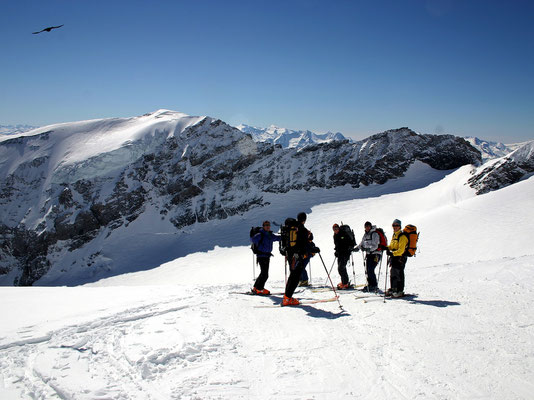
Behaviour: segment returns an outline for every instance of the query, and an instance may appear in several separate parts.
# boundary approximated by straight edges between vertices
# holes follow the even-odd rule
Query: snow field
[[[125,399],[470,399],[529,399],[534,391],[534,266],[529,227],[534,215],[534,178],[489,194],[476,197],[463,185],[470,169],[464,168],[421,190],[313,206],[307,221],[328,269],[333,263],[332,223],[342,220],[353,227],[359,240],[366,219],[384,228],[389,240],[393,218],[417,225],[422,233],[417,257],[408,259],[405,290],[418,296],[410,299],[355,298],[359,292],[340,292],[340,301],[345,311],[341,314],[337,302],[313,304],[296,308],[258,308],[254,306],[280,304],[282,296],[258,297],[230,293],[245,291],[252,285],[253,265],[249,247],[221,247],[177,259],[152,270],[121,275],[80,287],[20,288],[0,288],[4,305],[0,315],[5,322],[0,328],[0,398]],[[267,287],[274,292],[283,292],[284,279],[283,259],[275,248]],[[318,256],[312,259],[313,284],[324,284],[326,275]],[[294,296],[302,300],[332,297],[332,293],[303,289]],[[361,254],[354,253],[355,283],[364,283]],[[382,263],[379,287],[385,288],[385,267]],[[332,278],[336,284],[339,278],[334,265]]]

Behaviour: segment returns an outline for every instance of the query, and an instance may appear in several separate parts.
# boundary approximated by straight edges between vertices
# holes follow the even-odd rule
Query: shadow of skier
[[[461,305],[461,303],[452,301],[436,300],[421,300],[413,299],[408,302],[412,304],[417,304],[433,306],[435,307],[442,308],[450,306],[454,306]]]

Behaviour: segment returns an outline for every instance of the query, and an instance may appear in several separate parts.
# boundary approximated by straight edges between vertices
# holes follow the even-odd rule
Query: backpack
[[[291,249],[296,246],[297,239],[298,223],[296,219],[292,218],[287,218],[281,228],[279,248],[281,255],[287,256]]]
[[[355,246],[356,244],[356,242],[353,230],[351,229],[349,225],[346,225],[342,224],[339,228],[340,232],[348,237],[350,242],[350,246],[351,248]]]
[[[252,250],[254,254],[259,254],[259,246],[261,243],[263,239],[263,234],[258,244],[252,243],[251,246],[251,250]],[[252,227],[250,231],[250,238],[254,237],[257,234],[261,232],[262,227]]]
[[[415,256],[419,234],[415,225],[406,225],[402,232],[402,234],[406,236],[408,239],[408,246],[406,249],[405,254],[409,257]]]
[[[382,251],[386,250],[388,247],[388,242],[385,234],[382,228],[376,228],[375,231],[379,236],[380,239],[379,244],[377,250]]]

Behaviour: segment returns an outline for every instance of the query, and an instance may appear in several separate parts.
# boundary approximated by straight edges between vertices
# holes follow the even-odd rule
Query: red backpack
[[[377,228],[374,230],[378,233],[380,240],[377,250],[383,251],[387,249],[388,247],[388,242],[384,232],[382,228]]]

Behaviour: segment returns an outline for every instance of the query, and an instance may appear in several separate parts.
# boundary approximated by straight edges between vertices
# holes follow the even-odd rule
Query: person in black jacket
[[[262,229],[256,235],[251,238],[251,242],[255,244],[258,248],[257,259],[261,271],[255,282],[252,292],[256,294],[265,295],[269,295],[270,291],[264,287],[268,277],[270,258],[272,255],[273,241],[280,241],[280,236],[275,234],[270,230],[271,228],[270,221],[264,221]]]
[[[319,249],[315,247],[310,240],[311,232],[306,229],[304,225],[307,218],[306,213],[302,212],[297,215],[298,226],[296,244],[292,250],[289,261],[290,269],[290,275],[288,279],[282,304],[284,306],[290,306],[300,304],[299,300],[292,297],[294,292],[298,285],[302,272],[306,267],[313,252],[314,253],[318,253]]]
[[[341,278],[341,283],[337,284],[337,288],[341,290],[348,289],[350,284],[346,266],[350,258],[351,252],[353,248],[353,244],[350,238],[346,235],[341,232],[338,224],[336,222],[333,226],[334,235],[333,236],[335,246],[334,250],[336,250],[334,254],[337,259],[338,263],[338,272]]]

